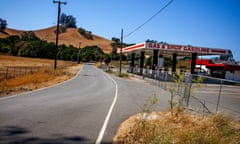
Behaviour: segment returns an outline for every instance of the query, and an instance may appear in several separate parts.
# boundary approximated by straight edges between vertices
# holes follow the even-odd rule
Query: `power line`
[[[165,6],[160,9],[152,16],[142,24],[136,28],[131,32],[126,35],[125,34],[125,38],[131,35],[135,32],[141,28],[155,17],[170,5],[174,0],[170,0]]]

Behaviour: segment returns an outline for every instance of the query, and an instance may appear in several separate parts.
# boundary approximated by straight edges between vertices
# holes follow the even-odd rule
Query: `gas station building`
[[[143,76],[145,56],[150,55],[153,57],[152,62],[151,71],[153,72],[157,70],[159,70],[163,68],[164,57],[171,57],[172,59],[172,64],[171,69],[172,73],[176,73],[177,56],[178,57],[190,57],[189,65],[191,65],[190,72],[192,74],[196,74],[196,69],[200,64],[200,69],[203,67],[210,69],[213,73],[214,71],[218,72],[221,71],[225,74],[219,78],[226,78],[225,76],[227,71],[229,71],[234,74],[232,75],[230,79],[240,81],[240,65],[239,65],[233,60],[231,50],[226,49],[212,48],[195,46],[187,45],[182,45],[170,44],[161,42],[157,42],[147,41],[145,42],[139,43],[134,45],[122,48],[122,53],[129,54],[131,57],[131,61],[129,69],[129,72],[132,73],[134,72],[135,62],[135,58],[136,54],[140,55],[139,69],[138,73]],[[200,60],[199,61],[198,56],[206,56],[209,55],[220,55],[228,57],[230,57],[230,59],[222,61],[215,62],[204,60]]]

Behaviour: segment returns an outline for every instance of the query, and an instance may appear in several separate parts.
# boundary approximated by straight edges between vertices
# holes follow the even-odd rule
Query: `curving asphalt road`
[[[114,77],[114,80],[100,70],[91,65],[84,65],[83,67],[75,78],[69,81],[56,86],[12,97],[2,98],[0,100],[0,143],[16,143],[33,144],[54,143],[62,144],[69,143],[92,144],[97,143],[108,144],[112,143],[113,137],[120,123],[132,115],[142,110],[144,102],[155,93],[159,100],[159,103],[153,109],[164,110],[167,106],[169,93],[165,91],[139,80],[126,80]],[[110,120],[106,122],[107,115],[109,115]],[[110,111],[110,107],[112,107],[112,111]],[[100,136],[102,131],[102,137]],[[106,127],[104,128],[104,123]]]

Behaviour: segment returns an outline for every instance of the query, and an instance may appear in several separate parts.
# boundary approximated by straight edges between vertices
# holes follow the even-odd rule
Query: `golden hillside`
[[[80,46],[82,48],[86,46],[92,46],[96,45],[101,48],[102,48],[105,53],[109,53],[113,50],[112,49],[111,45],[112,41],[102,37],[92,34],[92,40],[88,39],[87,39],[78,32],[78,29],[74,28],[69,28],[65,31],[67,32],[61,33],[59,35],[59,44],[72,45],[78,48],[79,47],[79,43],[81,43]],[[56,33],[55,35],[56,27],[52,27],[48,28],[39,30],[32,31],[36,34],[36,36],[43,40],[45,40],[49,42],[54,42],[55,44],[56,38]],[[24,31],[7,28],[6,30],[5,28],[5,33],[0,32],[0,38],[5,38],[12,35],[18,35],[20,36]]]
[[[0,38],[5,38],[12,35],[16,35],[21,36],[21,33],[25,31],[22,31],[8,28],[4,30],[4,34],[3,32],[0,32]]]

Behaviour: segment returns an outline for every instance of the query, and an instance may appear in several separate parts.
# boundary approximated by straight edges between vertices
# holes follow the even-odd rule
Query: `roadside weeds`
[[[136,114],[121,124],[114,138],[113,143],[116,144],[130,144],[134,143],[143,144],[153,144],[166,143],[170,144],[201,143],[233,143],[231,144],[239,143],[240,139],[240,122],[228,118],[220,114],[213,115],[209,117],[203,117],[196,115],[189,114],[183,113],[177,116],[172,116],[171,112],[151,112],[147,117],[143,117],[143,113]]]

